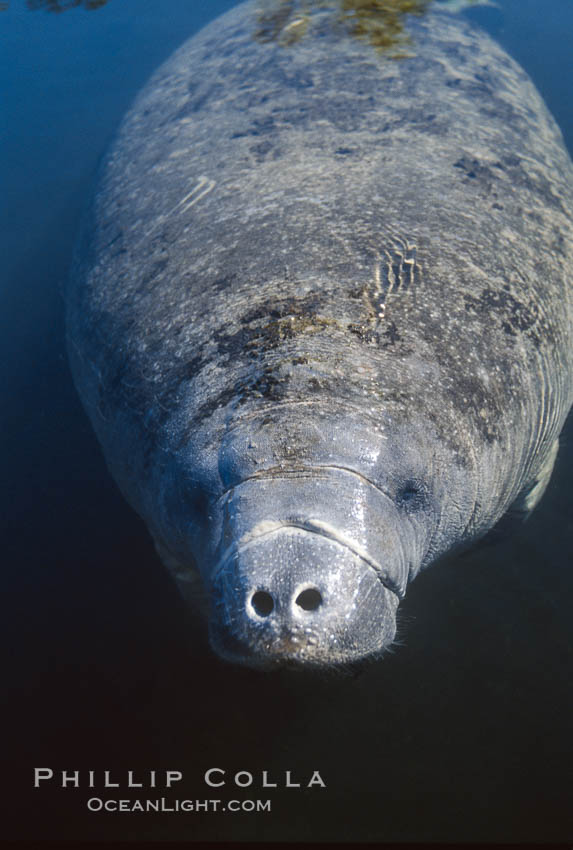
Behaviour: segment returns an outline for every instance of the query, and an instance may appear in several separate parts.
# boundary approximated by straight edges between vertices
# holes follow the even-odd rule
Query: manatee
[[[345,666],[382,655],[395,639],[397,610],[411,579],[442,555],[471,545],[506,517],[525,517],[542,497],[555,462],[559,435],[573,399],[572,304],[573,168],[558,128],[526,73],[489,36],[463,17],[438,8],[404,20],[410,55],[399,60],[348,31],[321,4],[297,39],[266,33],[256,3],[239,4],[186,42],[154,75],[131,106],[105,159],[79,240],[67,293],[67,340],[74,379],[110,469],[124,496],[146,522],[161,557],[192,606],[200,585],[212,648],[224,659],[256,668]]]

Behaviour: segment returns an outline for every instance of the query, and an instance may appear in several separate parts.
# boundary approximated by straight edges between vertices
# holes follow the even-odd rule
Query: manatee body
[[[489,37],[458,17],[439,11],[407,21],[415,56],[396,61],[338,28],[316,25],[295,43],[256,39],[257,5],[245,2],[185,43],[153,77],[127,115],[107,159],[76,257],[67,300],[69,349],[75,380],[114,476],[126,497],[147,523],[161,555],[185,594],[194,597],[198,572],[208,595],[211,643],[223,658],[263,668],[278,664],[335,665],[381,653],[394,639],[397,608],[411,579],[440,555],[484,535],[508,511],[528,513],[544,491],[556,457],[558,436],[572,402],[573,169],[557,127],[525,72]]]

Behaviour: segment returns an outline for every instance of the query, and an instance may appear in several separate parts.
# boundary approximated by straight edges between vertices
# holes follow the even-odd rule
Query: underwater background
[[[213,657],[201,626],[191,620],[157,557],[143,524],[123,500],[106,469],[100,450],[73,388],[65,354],[62,292],[78,224],[99,160],[130,101],[158,64],[206,22],[237,4],[232,0],[92,0],[86,3],[14,0],[0,4],[0,140],[1,372],[2,534],[5,722],[4,765],[7,814],[0,823],[0,839],[174,841],[572,842],[573,838],[573,425],[569,419],[553,480],[538,509],[514,537],[434,565],[411,585],[403,606],[400,647],[356,676],[261,673],[232,667]],[[561,128],[569,151],[573,153],[573,0],[501,0],[494,6],[478,6],[461,12],[484,26],[529,72]],[[271,812],[122,814],[88,812],[86,799],[107,794],[100,788],[33,787],[33,769],[112,771],[124,780],[128,771],[181,770],[186,780],[172,791],[106,792],[122,798],[272,799]],[[246,771],[280,781],[287,769],[302,784],[318,769],[327,789],[206,788],[202,776],[209,767]]]

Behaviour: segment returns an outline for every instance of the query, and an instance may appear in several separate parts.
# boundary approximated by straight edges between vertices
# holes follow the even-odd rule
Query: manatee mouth
[[[278,523],[256,530],[226,552],[213,576],[212,587],[213,600],[210,637],[213,648],[224,659],[263,670],[269,670],[280,666],[316,668],[343,666],[380,653],[392,642],[395,634],[395,615],[402,593],[376,562],[364,555],[357,546],[349,546],[335,531],[322,522]]]
[[[212,626],[209,633],[211,646],[215,653],[224,661],[263,673],[286,671],[297,673],[319,674],[326,671],[345,673],[356,673],[365,668],[374,660],[383,655],[387,647],[374,650],[368,654],[358,652],[352,655],[333,655],[316,657],[308,653],[301,653],[297,647],[291,649],[280,647],[280,651],[274,650],[271,654],[265,646],[251,646],[227,631]]]

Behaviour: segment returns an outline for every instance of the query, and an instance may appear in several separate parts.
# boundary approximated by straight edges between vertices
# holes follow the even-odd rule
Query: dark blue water
[[[518,534],[496,546],[433,567],[411,586],[404,608],[404,647],[357,677],[323,679],[291,674],[263,675],[227,666],[213,657],[161,568],[145,529],[115,490],[73,388],[65,356],[61,288],[67,272],[77,221],[100,156],[131,99],[152,71],[188,35],[235,3],[229,0],[113,0],[97,10],[30,11],[22,0],[14,0],[0,13],[1,149],[0,161],[2,286],[1,291],[2,562],[6,659],[2,667],[7,704],[3,772],[11,794],[8,817],[0,821],[0,838],[173,840],[392,841],[573,841],[573,564],[572,427],[565,436],[555,476],[539,509]],[[573,149],[573,4],[568,0],[503,0],[497,7],[470,11],[532,75]],[[90,789],[32,788],[33,767],[86,771],[109,769],[125,777],[127,769],[180,769],[186,784],[173,797],[194,799],[271,798],[271,813],[93,814],[85,809]],[[303,782],[318,768],[328,789],[268,791],[205,788],[201,775],[210,766],[283,776],[286,769]],[[140,797],[162,796],[147,790]]]

